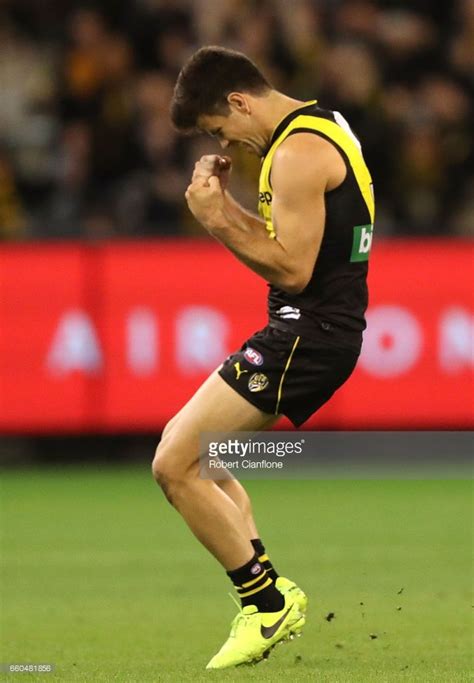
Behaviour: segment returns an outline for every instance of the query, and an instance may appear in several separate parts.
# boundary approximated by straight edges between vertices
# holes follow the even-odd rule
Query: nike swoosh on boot
[[[266,639],[270,639],[276,633],[279,628],[283,623],[291,610],[291,606],[273,625],[267,626],[261,625],[261,633],[262,637]]]

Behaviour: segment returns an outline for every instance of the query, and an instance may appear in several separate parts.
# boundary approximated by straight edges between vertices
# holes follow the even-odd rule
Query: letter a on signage
[[[102,354],[98,337],[92,321],[86,313],[78,310],[73,310],[66,313],[60,320],[48,353],[46,364],[50,371],[58,375],[64,375],[74,371],[81,371],[87,374],[96,374],[101,368],[103,364]]]

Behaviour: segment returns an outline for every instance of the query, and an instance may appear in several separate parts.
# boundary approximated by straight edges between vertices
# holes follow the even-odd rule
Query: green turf
[[[310,595],[309,619],[303,637],[275,649],[269,660],[255,667],[221,672],[204,672],[204,666],[225,639],[235,608],[228,595],[228,581],[216,562],[203,551],[156,488],[146,467],[111,467],[100,469],[77,468],[8,471],[3,474],[1,517],[2,541],[1,662],[52,662],[56,667],[55,674],[4,674],[5,680],[119,682],[196,681],[302,681],[380,683],[390,681],[451,683],[469,680],[471,645],[471,487],[467,481],[274,481],[248,482],[264,540],[279,571],[295,578]],[[327,622],[330,611],[336,617]]]

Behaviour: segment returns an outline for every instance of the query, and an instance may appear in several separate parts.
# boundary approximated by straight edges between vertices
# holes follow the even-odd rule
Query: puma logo
[[[237,362],[233,364],[236,372],[236,379],[239,380],[240,376],[243,374],[248,373],[248,370],[242,370],[240,367],[240,362]]]

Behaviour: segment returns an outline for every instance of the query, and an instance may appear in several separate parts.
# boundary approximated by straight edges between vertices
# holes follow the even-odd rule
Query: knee
[[[168,456],[163,451],[161,444],[157,448],[152,463],[152,474],[155,480],[161,488],[167,499],[172,505],[171,486],[173,478],[171,467],[168,462]]]
[[[162,440],[159,444],[156,449],[152,463],[152,474],[157,483],[161,485],[162,482],[166,480],[172,479],[175,475],[174,469],[172,463],[172,455],[169,448],[165,447]]]
[[[174,421],[174,417],[166,424],[161,436],[160,441],[156,449],[152,463],[152,474],[155,480],[159,483],[166,476],[171,460],[170,448],[169,447],[170,437]]]
[[[152,474],[155,480],[162,489],[169,502],[174,504],[176,492],[185,481],[185,472],[179,464],[178,454],[168,438],[161,440],[156,450],[152,463]]]

